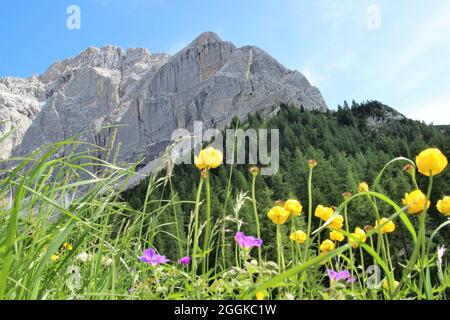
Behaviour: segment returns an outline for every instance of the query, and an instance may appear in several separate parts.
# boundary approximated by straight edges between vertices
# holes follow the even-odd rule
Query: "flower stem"
[[[279,229],[279,225],[277,225],[276,228],[276,232],[277,250],[277,258],[278,272],[281,273],[281,261],[280,244],[280,240],[279,236],[280,232]]]
[[[205,233],[203,251],[204,258],[202,264],[202,273],[204,276],[209,268],[209,251],[211,227],[211,201],[210,178],[210,172],[208,168],[206,170],[206,206],[207,216],[205,228]]]
[[[311,230],[312,220],[312,213],[313,209],[312,198],[312,185],[313,167],[309,166],[308,188],[308,217],[307,238],[305,244],[303,256],[303,263],[307,261],[310,243]],[[303,297],[303,293],[305,276],[303,275],[301,276],[300,289],[300,299],[304,298]]]
[[[345,205],[344,212],[344,218],[346,227],[346,231],[349,235],[350,233],[348,217],[348,207],[349,206]],[[350,258],[351,263],[352,261],[353,266],[348,265],[351,271],[351,276],[353,279],[354,275],[354,262],[353,253],[351,249],[349,250]],[[354,287],[354,283],[352,281],[351,285],[352,291]]]
[[[278,261],[279,271],[280,273],[285,271],[285,265],[283,249],[281,234],[281,227],[278,223],[277,225],[277,245],[278,257]]]
[[[180,236],[180,228],[178,219],[177,214],[176,202],[173,200],[175,199],[174,192],[172,184],[170,177],[169,178],[169,182],[171,193],[171,198],[173,199],[172,203],[174,218],[174,220],[176,228],[176,233],[178,241],[179,253],[180,257],[182,256],[183,252],[182,246],[182,242]]]
[[[312,209],[313,211],[312,204],[312,184],[313,168],[310,167],[309,173],[308,184],[308,221],[307,236],[303,261],[304,263],[307,259],[308,251],[309,251],[310,241],[311,230],[312,218]]]
[[[393,273],[393,269],[394,270],[391,256],[389,243],[388,236],[386,233],[384,241],[385,240],[387,255],[390,268],[392,273]]]
[[[420,225],[421,243],[420,241],[421,249],[421,258],[419,259],[420,263],[419,291],[421,295],[422,293],[423,287],[425,279],[425,274],[428,270],[428,265],[426,251],[426,218],[428,210],[428,201],[430,201],[433,183],[433,176],[430,171],[428,188],[427,193],[424,210],[420,217]],[[420,295],[418,299],[423,299]]]
[[[362,273],[363,283],[366,284],[367,282],[365,268],[364,261],[364,257],[362,248],[361,246],[359,247],[360,253],[361,263],[362,269]],[[364,294],[366,290],[366,287],[364,284]]]
[[[259,216],[258,215],[256,197],[256,179],[257,175],[253,173],[252,186],[252,199],[254,215],[256,226],[256,230],[258,239],[261,239],[260,228]],[[260,266],[262,266],[262,254],[261,247],[258,247],[258,261]]]
[[[377,247],[376,252],[379,256],[381,250],[384,261],[387,261],[387,256],[383,235],[381,229],[382,228],[378,228],[377,233]],[[381,220],[381,216],[380,216],[378,207],[376,201],[376,199],[373,199],[371,195],[367,195],[368,198],[374,209],[375,215],[376,215],[376,219],[380,224]],[[375,260],[375,265],[378,265],[376,261]]]
[[[195,216],[194,221],[194,239],[192,263],[192,276],[194,277],[197,271],[197,267],[198,263],[197,259],[198,255],[199,246],[198,242],[199,238],[199,214],[200,200],[201,194],[203,187],[203,177],[201,177],[198,188],[196,198],[195,210],[194,215]]]
[[[292,241],[291,242],[291,255],[292,263],[294,266],[297,262],[297,259],[295,251],[295,245],[296,241],[294,240]],[[294,222],[294,218],[292,216],[291,221],[291,233],[295,233],[296,231],[296,227]],[[298,246],[297,244],[297,248],[298,250]]]

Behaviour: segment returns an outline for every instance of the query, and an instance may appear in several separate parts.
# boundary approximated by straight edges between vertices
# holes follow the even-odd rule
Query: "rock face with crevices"
[[[276,105],[280,103],[291,103],[309,110],[327,111],[327,106],[318,89],[312,86],[301,73],[287,69],[261,49],[250,46],[236,48],[232,43],[221,40],[216,34],[207,32],[201,35],[185,48],[173,56],[165,54],[151,54],[147,49],[130,49],[125,52],[120,48],[109,46],[100,49],[89,48],[77,57],[53,64],[43,75],[29,79],[8,80],[0,79],[0,116],[4,114],[4,110],[10,110],[4,118],[11,119],[9,127],[1,123],[1,134],[14,127],[19,134],[5,142],[6,147],[2,150],[4,156],[13,150],[13,155],[25,155],[46,144],[63,140],[76,135],[80,139],[106,147],[120,143],[119,160],[132,162],[144,156],[144,164],[159,155],[169,144],[172,132],[178,128],[190,128],[194,121],[202,121],[207,127],[224,128],[235,115],[245,120],[249,113],[259,111],[266,114],[273,113]],[[121,125],[116,128],[109,128],[115,125]],[[14,81],[21,84],[15,86]]]
[[[8,77],[0,79],[0,142],[0,159],[4,159],[8,157],[15,146],[20,144],[27,130],[39,112],[45,100],[45,86],[36,76],[28,79],[24,79]]]

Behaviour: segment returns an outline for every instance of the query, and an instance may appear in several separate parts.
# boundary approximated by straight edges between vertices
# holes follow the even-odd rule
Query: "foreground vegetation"
[[[443,194],[436,200],[431,196],[447,187],[448,181],[440,181],[448,173],[446,156],[436,148],[424,148],[414,161],[407,158],[394,158],[381,166],[370,184],[359,181],[356,186],[339,184],[341,204],[324,202],[313,189],[328,162],[324,156],[306,160],[304,154],[298,154],[301,161],[296,165],[308,173],[303,188],[296,188],[279,201],[265,195],[258,185],[263,180],[256,165],[247,167],[248,173],[244,178],[248,188],[235,193],[233,169],[225,171],[221,162],[221,153],[213,149],[205,149],[197,157],[189,178],[197,180],[192,197],[183,198],[176,183],[177,169],[169,165],[164,175],[151,176],[145,185],[145,192],[139,195],[140,203],[133,203],[122,188],[135,173],[136,165],[126,166],[115,163],[114,158],[108,163],[78,150],[87,144],[70,140],[49,146],[26,159],[16,159],[21,162],[15,169],[2,172],[0,182],[0,299],[447,299],[450,274],[440,236],[449,232],[450,199]],[[407,189],[400,200],[391,196],[385,186],[392,169],[409,181],[401,186]],[[407,253],[393,252],[393,237],[401,231]],[[216,185],[217,176],[225,173],[227,178],[225,186]],[[430,217],[442,219],[438,225],[428,223]],[[68,151],[62,159],[53,156],[62,150]],[[353,217],[362,211],[366,212],[362,221]],[[327,184],[335,185],[334,176],[327,176]],[[219,215],[214,210],[219,202],[223,209]],[[215,198],[218,194],[224,197],[222,202]],[[287,189],[290,185],[278,180]],[[260,210],[263,201],[267,209]],[[168,244],[174,244],[173,249],[169,251]],[[300,178],[293,173],[292,179]]]
[[[258,176],[255,182],[257,211],[259,216],[262,239],[265,244],[261,249],[263,255],[269,260],[276,261],[276,230],[267,218],[267,213],[278,200],[296,199],[304,204],[308,204],[308,189],[309,169],[306,164],[309,159],[314,159],[320,164],[314,172],[312,188],[313,209],[320,204],[328,207],[337,206],[343,201],[342,193],[349,192],[355,194],[361,181],[373,182],[381,169],[392,159],[402,156],[411,159],[429,146],[438,147],[445,155],[450,155],[450,137],[435,127],[407,119],[392,120],[384,114],[389,108],[377,102],[353,103],[348,107],[346,103],[338,112],[316,113],[284,105],[276,116],[266,119],[257,114],[251,115],[247,121],[238,126],[244,129],[280,129],[280,169],[275,176]],[[253,178],[248,165],[222,166],[210,173],[211,185],[215,187],[211,193],[211,216],[215,221],[227,216],[234,217],[234,201],[241,194],[251,195]],[[154,238],[154,246],[169,257],[181,255],[176,238],[165,236],[164,232],[177,235],[185,242],[191,213],[194,209],[194,203],[184,202],[171,209],[170,213],[159,217],[164,226],[161,233]],[[195,200],[198,188],[198,169],[192,165],[176,165],[171,173],[171,185],[155,190],[149,198],[155,202],[147,206],[147,210],[157,210],[157,200],[173,198],[187,200]],[[378,191],[389,196],[395,202],[401,204],[405,193],[414,188],[411,178],[403,169],[405,162],[399,161],[385,169]],[[390,235],[390,244],[396,276],[400,276],[401,268],[400,263],[412,253],[413,246],[408,237],[408,230],[400,224],[395,232]],[[348,205],[350,227],[372,225],[374,218],[373,210],[365,198],[356,198]],[[225,245],[216,246],[211,254],[212,259],[220,258],[227,268],[235,262],[234,232],[229,231],[225,236]],[[257,235],[253,203],[245,196],[238,217],[244,222],[240,229],[246,234]],[[124,194],[124,198],[135,210],[141,210],[144,206],[148,185],[146,182]],[[430,197],[433,204],[450,192],[450,170],[446,170],[436,180]],[[433,230],[446,221],[446,217],[441,215],[433,205],[426,218],[427,230]],[[450,246],[448,229],[436,235],[432,250],[437,250],[437,244]],[[426,186],[428,177],[417,174],[418,185]],[[380,212],[389,212],[390,206],[381,202],[377,204]],[[368,117],[378,118],[381,122],[374,126],[368,125]],[[289,244],[289,230],[282,234],[283,243]],[[313,219],[311,228],[316,229],[320,227],[320,219]],[[199,208],[201,217],[207,215],[205,205]],[[415,228],[419,227],[417,219],[411,219]],[[286,258],[290,260],[291,250],[286,249]],[[297,222],[305,224],[303,216]],[[201,196],[206,197],[205,188]],[[165,172],[158,177],[164,178]],[[227,225],[233,223],[227,219]],[[175,216],[178,223],[174,224]]]

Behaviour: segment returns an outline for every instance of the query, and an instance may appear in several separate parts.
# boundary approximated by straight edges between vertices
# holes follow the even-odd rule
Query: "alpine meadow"
[[[265,301],[252,304],[254,311],[276,314],[276,300],[448,300],[450,296],[450,263],[447,252],[450,245],[450,133],[448,101],[448,58],[441,58],[448,40],[448,5],[429,5],[430,21],[423,11],[405,18],[395,4],[363,5],[356,1],[281,1],[276,7],[269,1],[240,5],[231,12],[216,3],[186,5],[178,1],[79,1],[69,5],[43,0],[42,7],[25,7],[5,39],[5,50],[0,50],[0,295],[0,300],[180,300],[174,315],[207,317],[208,306],[183,304],[187,300]],[[251,36],[275,55],[251,45],[239,46],[220,38],[224,35],[241,44]],[[48,25],[35,23],[36,30],[20,31],[34,23],[34,15],[48,19]],[[150,38],[156,49],[172,48],[156,54],[145,48]],[[54,27],[53,7],[63,13],[57,20],[63,30]],[[409,39],[410,20],[414,20],[415,33]],[[8,74],[34,74],[28,77],[12,77]],[[208,27],[219,32],[197,32]],[[348,15],[362,10],[362,17]],[[102,45],[114,41],[120,46]],[[291,36],[298,29],[298,40]]]
[[[211,148],[203,149],[196,159],[195,165],[169,166],[159,174],[154,174],[134,189],[126,191],[116,187],[134,174],[136,166],[100,161],[89,153],[76,153],[81,142],[71,139],[50,145],[20,162],[14,169],[3,172],[1,183],[2,207],[2,250],[1,297],[11,299],[407,299],[446,299],[449,280],[448,260],[443,258],[444,248],[449,245],[446,233],[450,211],[447,159],[441,151],[448,154],[450,150],[448,136],[439,129],[409,120],[388,120],[376,127],[367,126],[367,119],[375,111],[381,118],[386,107],[374,101],[322,114],[284,105],[275,117],[265,120],[255,113],[241,126],[268,127],[290,124],[281,131],[281,169],[276,176],[260,177],[258,166],[221,166],[223,155]],[[61,158],[51,158],[59,149],[68,147],[74,151]],[[427,148],[430,144],[441,149]]]

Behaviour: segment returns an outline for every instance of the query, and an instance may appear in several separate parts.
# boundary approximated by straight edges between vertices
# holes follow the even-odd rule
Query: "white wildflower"
[[[102,264],[106,267],[108,267],[112,265],[113,261],[113,259],[109,257],[103,257],[102,260]]]
[[[91,255],[85,252],[84,252],[80,254],[75,258],[79,261],[83,263],[85,263],[91,261],[92,257]]]
[[[286,299],[289,300],[295,300],[295,295],[294,295],[290,293],[286,293]]]
[[[442,266],[443,257],[446,251],[446,248],[443,246],[439,247],[438,247],[437,253],[438,257],[438,262],[439,266]]]

